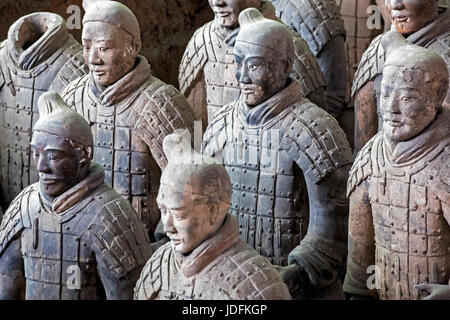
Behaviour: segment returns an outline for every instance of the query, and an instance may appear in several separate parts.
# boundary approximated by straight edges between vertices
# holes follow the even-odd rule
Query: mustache
[[[242,91],[243,90],[258,90],[262,88],[260,85],[254,84],[246,84],[240,83],[239,85]]]
[[[57,176],[45,174],[46,173],[39,173],[39,179],[42,180],[50,180],[59,181],[63,180],[62,178]]]

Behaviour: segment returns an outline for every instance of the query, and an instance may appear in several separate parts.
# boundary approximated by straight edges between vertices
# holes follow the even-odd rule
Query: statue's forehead
[[[82,38],[87,40],[106,41],[112,41],[116,39],[121,36],[120,29],[113,25],[105,22],[97,21],[90,21],[83,24]]]
[[[46,150],[58,150],[66,152],[72,152],[73,148],[70,144],[65,137],[58,136],[47,132],[37,130],[33,132],[32,141],[31,139],[30,145],[45,149]]]

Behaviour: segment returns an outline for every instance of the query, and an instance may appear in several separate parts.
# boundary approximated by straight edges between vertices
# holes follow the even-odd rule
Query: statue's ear
[[[82,157],[80,161],[80,164],[82,168],[88,165],[92,159],[93,157],[93,151],[91,146],[89,146],[82,150]]]
[[[139,55],[140,49],[141,51],[142,41],[140,39],[136,39],[136,38],[132,40],[132,43],[133,49],[135,52],[136,56]]]
[[[210,208],[209,221],[211,225],[214,225],[216,222],[218,218],[219,214],[219,207],[218,203],[214,202],[215,203],[210,203]]]

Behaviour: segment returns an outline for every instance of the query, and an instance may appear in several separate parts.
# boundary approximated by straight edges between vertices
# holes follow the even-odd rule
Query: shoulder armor
[[[0,256],[8,245],[11,240],[20,232],[26,227],[30,227],[30,221],[29,217],[26,213],[28,210],[30,194],[37,191],[37,184],[33,184],[24,189],[13,201],[5,213],[1,222],[0,229]]]
[[[88,228],[88,234],[92,237],[93,247],[97,255],[98,260],[103,262],[108,269],[118,278],[124,276],[129,272],[144,265],[151,255],[152,252],[148,236],[138,216],[129,203],[118,195],[114,190],[108,188],[108,191],[98,194],[95,198],[99,208],[96,216],[94,220]],[[106,202],[111,199],[113,200]]]
[[[293,38],[295,53],[295,59],[293,63],[293,69],[291,75],[291,77],[297,80],[301,83],[302,96],[307,97],[318,89],[326,86],[326,82],[322,72],[319,66],[316,58],[309,48],[306,42],[297,34],[293,30],[291,32]]]
[[[83,92],[85,87],[86,87],[89,80],[89,75],[85,75],[73,80],[61,91],[61,96],[65,103],[70,107],[76,109],[77,105],[82,103],[83,97]],[[84,116],[83,112],[80,112],[80,110],[75,110],[78,112]]]
[[[277,271],[266,258],[258,254],[246,244],[241,242],[238,246],[239,250],[230,250],[231,252],[225,253],[228,264],[232,267],[227,275],[223,284],[227,293],[232,299],[241,300],[291,300],[288,288]]]
[[[186,99],[174,86],[165,84],[160,80],[153,77],[150,84],[142,93],[147,97],[148,101],[143,107],[135,103],[133,105],[134,111],[131,116],[137,120],[134,123],[134,128],[138,133],[140,137],[148,146],[155,160],[162,169],[167,165],[167,160],[162,147],[164,137],[172,133],[177,130],[188,130],[192,138],[193,136],[194,116]]]
[[[450,206],[450,150],[450,145],[447,145],[443,152],[436,160],[432,161],[430,171],[430,175],[434,178],[431,180],[429,180],[430,190],[437,195],[439,199],[445,203]]]
[[[83,55],[83,49],[81,45],[70,35],[68,42],[67,47],[62,54],[64,57],[65,62],[62,67],[56,75],[54,80],[49,90],[52,91],[61,92],[71,81],[88,73],[89,71],[88,67],[85,63]]]
[[[355,74],[352,86],[352,92],[351,94],[353,98],[359,90],[369,81],[374,79],[377,75],[381,74],[384,65],[385,59],[385,53],[381,45],[381,40],[382,34],[375,38],[371,43],[367,49],[363,54],[357,70]]]
[[[212,29],[213,21],[210,21],[196,31],[187,46],[182,58],[179,68],[179,75],[178,77],[180,90],[183,95],[187,96],[194,82],[198,80],[201,76],[205,65],[209,59],[215,60],[215,55],[212,43]]]
[[[201,150],[203,155],[210,157],[216,157],[223,149],[225,145],[227,138],[226,132],[227,120],[227,116],[231,111],[232,113],[236,103],[231,103],[220,108],[215,114],[209,123],[207,128],[203,136],[203,141]]]
[[[158,249],[147,262],[142,271],[140,277],[137,282],[134,291],[134,300],[146,300],[153,299],[157,296],[160,291],[162,287],[162,282],[163,278],[162,271],[163,262],[163,258],[171,254],[171,243],[169,242],[158,248]]]
[[[281,147],[286,150],[302,170],[305,177],[316,183],[322,179],[329,173],[342,166],[352,163],[353,160],[350,146],[343,131],[339,126],[336,120],[325,111],[306,99],[302,100],[285,119],[282,124],[283,135]]]
[[[358,153],[356,157],[355,161],[349,173],[349,178],[347,184],[347,197],[348,199],[356,187],[373,174],[372,159],[372,151],[374,148],[374,142],[382,138],[381,133],[379,133],[372,138]]]
[[[341,35],[345,37],[346,33],[343,21],[339,12],[339,8],[334,0],[287,0],[283,1],[278,1],[276,5],[277,15],[288,27],[296,31],[307,43],[312,52],[317,55],[328,42],[333,38]]]

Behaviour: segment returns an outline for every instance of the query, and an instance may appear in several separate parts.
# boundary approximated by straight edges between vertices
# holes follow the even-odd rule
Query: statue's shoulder
[[[307,43],[312,52],[317,55],[330,40],[338,36],[344,36],[345,38],[346,33],[343,20],[340,14],[339,8],[337,4],[334,0],[288,0],[286,1],[279,1],[276,7],[277,14],[286,25],[296,31]]]
[[[0,256],[12,240],[25,228],[31,228],[33,222],[39,211],[40,203],[38,197],[38,183],[36,183],[27,187],[14,199],[5,213],[2,219],[0,227]]]
[[[218,271],[215,271],[217,280],[221,285],[222,289],[231,299],[235,300],[291,300],[288,288],[277,271],[267,259],[259,254],[245,243],[240,241],[221,255],[219,264],[223,267],[218,267]],[[225,275],[221,278],[219,273],[225,269],[229,272],[221,272]]]
[[[164,280],[169,280],[168,274],[169,270],[169,266],[167,258],[172,255],[172,249],[170,241],[159,248],[158,248],[145,265],[137,282],[134,291],[134,300],[148,300],[157,297],[163,286]]]
[[[305,98],[301,102],[297,103],[289,115],[285,117],[281,125],[283,136],[281,142],[281,147],[286,150],[291,157],[299,166],[303,170],[303,174],[312,181],[316,183],[323,179],[329,173],[353,161],[351,149],[345,134],[335,119],[324,110]]]
[[[372,40],[371,44],[369,46],[363,54],[357,70],[355,74],[352,86],[352,92],[351,94],[353,98],[359,90],[369,81],[373,80],[377,75],[381,74],[385,61],[385,53],[383,48],[381,45],[381,40],[383,33]]]
[[[374,159],[376,160],[377,154],[376,149],[377,151],[379,145],[382,141],[382,132],[379,133],[370,139],[362,149],[358,153],[349,174],[349,177],[347,185],[347,197],[351,197],[350,196],[356,188],[358,186],[364,181],[372,175],[375,169],[374,166]]]
[[[432,192],[437,195],[438,198],[450,207],[450,146],[450,138],[447,138],[447,143],[445,147],[441,153],[435,158],[430,162],[428,169],[428,184]]]
[[[227,138],[227,125],[233,122],[233,114],[235,110],[238,106],[238,101],[236,101],[220,108],[214,115],[209,123],[207,128],[203,136],[202,151],[203,154],[210,157],[213,157],[222,150],[225,145]]]
[[[198,29],[196,31],[187,46],[183,55],[179,68],[179,74],[178,78],[179,82],[180,90],[186,97],[195,83],[202,75],[204,67],[208,60],[215,59],[215,51],[212,43],[213,33],[213,21],[210,21]]]
[[[96,215],[88,227],[87,233],[90,238],[92,247],[96,253],[96,258],[105,264],[111,274],[118,278],[125,276],[129,272],[144,265],[151,255],[152,251],[147,233],[137,214],[132,207],[130,203],[123,198],[115,191],[108,186],[104,186],[93,197],[92,205],[95,210]]]

